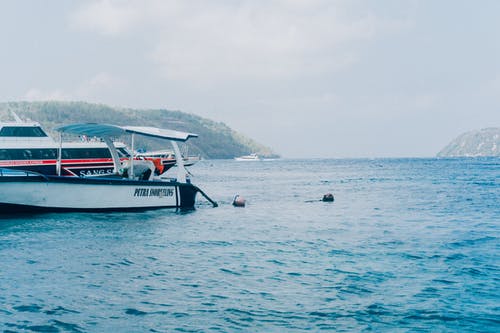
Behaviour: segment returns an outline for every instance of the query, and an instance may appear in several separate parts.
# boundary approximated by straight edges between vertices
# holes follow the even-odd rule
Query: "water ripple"
[[[319,331],[350,332],[368,331],[381,332],[500,332],[500,265],[499,193],[500,163],[497,159],[382,159],[377,160],[285,160],[266,163],[265,168],[227,161],[203,161],[193,167],[197,184],[221,203],[217,210],[202,202],[195,211],[179,212],[168,210],[119,214],[50,214],[1,217],[0,225],[0,332],[315,332]],[[243,209],[236,209],[230,204],[236,190],[250,203]],[[331,204],[318,201],[327,192],[334,193],[336,201]]]

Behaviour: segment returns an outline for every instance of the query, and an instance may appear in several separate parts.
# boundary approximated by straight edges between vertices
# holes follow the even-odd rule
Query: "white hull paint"
[[[237,161],[260,161],[260,159],[256,154],[252,154],[250,155],[238,157],[233,158]]]
[[[150,182],[141,182],[133,181],[128,184],[122,181],[118,183],[102,181],[87,183],[51,181],[13,181],[1,182],[0,205],[9,206],[9,205],[30,207],[32,209],[38,208],[48,210],[109,210],[132,209],[167,208],[179,208],[185,206],[182,201],[180,185],[155,185]]]
[[[246,161],[251,162],[256,161],[260,161],[260,159],[253,159],[239,158],[235,158],[235,161]]]

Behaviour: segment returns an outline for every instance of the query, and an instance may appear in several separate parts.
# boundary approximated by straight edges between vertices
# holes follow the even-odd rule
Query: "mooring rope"
[[[207,194],[203,192],[200,188],[196,187],[198,192],[202,194],[213,206],[214,208],[219,206],[218,205],[217,202],[213,201]]]

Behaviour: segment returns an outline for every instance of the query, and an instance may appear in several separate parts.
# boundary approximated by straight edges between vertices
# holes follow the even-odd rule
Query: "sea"
[[[127,213],[57,213],[0,217],[0,331],[7,332],[412,332],[500,332],[500,158],[428,159],[399,159],[283,159],[271,161],[241,162],[226,160],[204,160],[190,168],[192,180],[220,205],[216,208],[198,194],[196,208],[190,211],[162,210]],[[233,207],[231,203],[237,193],[246,199],[246,207]],[[335,202],[321,202],[325,193],[334,194]]]

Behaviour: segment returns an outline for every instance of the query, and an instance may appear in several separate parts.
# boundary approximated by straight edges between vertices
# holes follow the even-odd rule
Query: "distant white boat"
[[[254,153],[253,154],[237,157],[235,157],[235,160],[238,161],[260,161],[260,159],[258,155]]]

